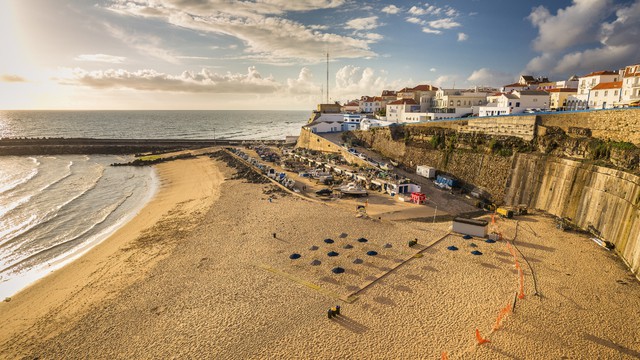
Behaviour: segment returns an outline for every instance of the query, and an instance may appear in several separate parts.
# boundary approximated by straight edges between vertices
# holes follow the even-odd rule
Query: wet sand
[[[0,339],[1,357],[82,358],[314,358],[439,359],[445,350],[451,359],[574,358],[611,358],[630,359],[640,357],[640,285],[617,257],[590,241],[585,235],[557,231],[551,218],[539,213],[514,220],[497,220],[497,228],[507,239],[514,239],[523,273],[525,298],[516,302],[515,313],[507,315],[498,331],[491,331],[501,308],[512,303],[519,286],[513,258],[503,241],[491,244],[449,233],[450,223],[396,222],[356,217],[355,211],[273,191],[273,184],[252,184],[230,179],[234,173],[221,162],[203,158],[163,164],[158,168],[161,179],[169,179],[162,169],[176,177],[160,191],[174,191],[178,184],[186,184],[166,207],[165,216],[148,219],[151,227],[145,232],[131,232],[108,240],[71,265],[17,295],[11,302],[0,304]],[[340,304],[343,316],[327,320],[327,309]],[[492,342],[476,346],[475,328]],[[340,275],[330,271],[338,266],[346,270]],[[417,237],[418,245],[411,248],[406,244]],[[288,258],[293,252],[302,255],[297,261]],[[471,255],[471,250],[480,250],[484,255]],[[376,250],[377,256],[365,255]],[[333,250],[338,256],[327,256]]]

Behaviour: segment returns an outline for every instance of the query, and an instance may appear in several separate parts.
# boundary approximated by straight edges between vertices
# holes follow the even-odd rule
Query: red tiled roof
[[[598,72],[593,72],[589,74],[582,76],[583,77],[587,77],[603,75],[618,75],[618,72],[610,71],[596,71]]]
[[[354,101],[352,101],[350,102],[343,106],[359,106],[359,103]]]
[[[504,87],[525,87],[530,86],[525,84],[525,85],[518,83],[512,83],[514,84],[504,85]]]
[[[622,86],[622,81],[617,81],[619,82],[602,82],[592,88],[591,90],[611,89],[620,89]]]
[[[555,88],[553,89],[544,90],[551,93],[560,92],[577,92],[577,89],[575,88]]]
[[[437,91],[438,89],[438,88],[431,85],[419,85],[415,87],[411,90],[418,91]]]
[[[413,105],[417,105],[416,101],[413,99],[402,99],[398,100],[388,103],[388,105],[403,105],[401,104],[408,105],[406,104]]]

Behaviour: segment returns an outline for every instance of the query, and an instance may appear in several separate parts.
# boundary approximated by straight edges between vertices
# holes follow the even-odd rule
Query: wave
[[[38,173],[39,172],[37,167],[33,169],[32,169],[26,177],[21,178],[9,183],[2,186],[0,186],[0,194],[3,194],[9,191],[13,190],[21,185],[26,183],[35,177]]]
[[[0,274],[11,271],[24,265],[31,260],[48,253],[50,253],[59,248],[72,243],[81,238],[106,221],[110,215],[114,213],[121,205],[134,194],[130,193],[123,197],[119,202],[115,203],[110,207],[102,209],[101,214],[102,216],[98,220],[85,230],[69,239],[63,241],[42,249],[38,249],[35,253],[29,255],[21,259],[17,259],[14,263],[0,270]]]
[[[4,218],[4,215],[18,207],[30,201],[34,195],[45,190],[67,178],[72,174],[71,170],[71,166],[74,164],[71,160],[67,166],[67,172],[61,177],[39,188],[36,192],[24,197],[17,200],[11,203],[0,208],[0,219]],[[0,232],[0,239],[3,235]]]
[[[29,224],[21,223],[19,227],[14,227],[11,229],[0,231],[0,239],[9,233],[10,236],[0,241],[0,245],[6,244],[17,237],[40,228],[46,225],[51,221],[56,218],[57,215],[70,204],[76,200],[80,199],[90,191],[96,187],[104,172],[104,167],[102,167],[99,175],[90,185],[90,186],[80,193],[47,212],[41,217],[41,221],[31,221]],[[32,215],[31,219],[36,217]]]

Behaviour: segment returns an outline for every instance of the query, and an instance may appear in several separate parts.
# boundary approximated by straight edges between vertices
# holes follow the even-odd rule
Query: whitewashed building
[[[595,86],[590,90],[589,99],[589,107],[593,109],[604,109],[613,108],[616,103],[617,105],[620,101],[620,95],[623,81],[619,81],[615,82],[602,82]]]
[[[496,102],[479,107],[479,116],[493,116],[524,113],[528,109],[546,109],[549,105],[549,93],[538,90],[524,90],[522,91],[516,91],[506,94],[504,93],[497,97]]]
[[[613,71],[596,71],[579,78],[579,81],[577,89],[577,94],[568,99],[567,106],[568,110],[581,110],[589,108],[591,102],[589,98],[590,92],[591,89],[600,83],[607,82],[617,82],[620,78],[619,72]]]
[[[384,101],[382,97],[363,96],[360,100],[359,105],[359,113],[375,113],[386,107],[386,101]]]
[[[619,102],[621,106],[637,105],[640,100],[640,64],[636,64],[634,65],[626,66],[623,73],[621,94],[621,98]]]
[[[402,121],[404,113],[418,112],[421,106],[413,99],[401,99],[388,103],[386,107],[386,121],[397,123]]]

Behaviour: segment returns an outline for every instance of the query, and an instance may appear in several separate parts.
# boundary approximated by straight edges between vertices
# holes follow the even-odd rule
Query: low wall
[[[331,153],[340,153],[340,146],[331,142],[312,132],[308,129],[302,128],[297,142],[295,148],[303,148],[311,150],[324,152]]]

